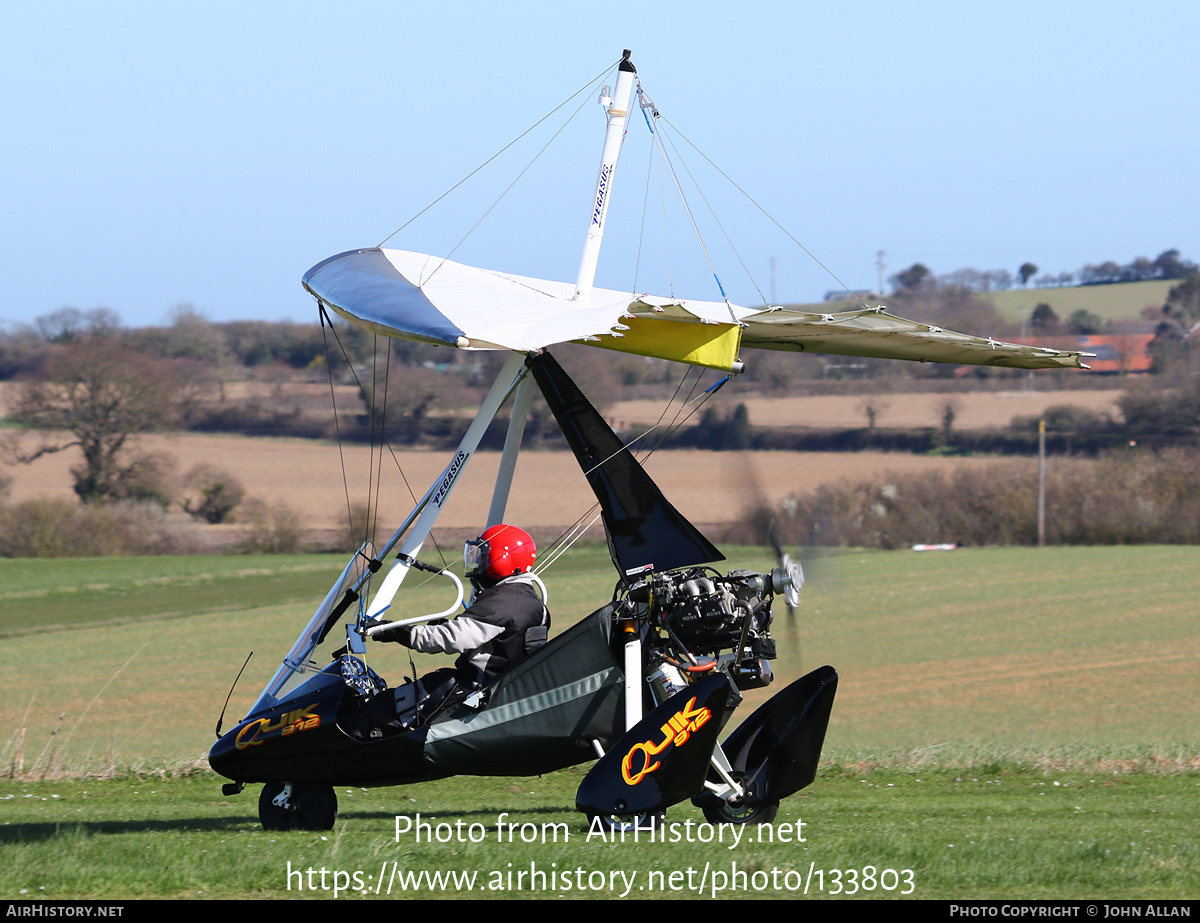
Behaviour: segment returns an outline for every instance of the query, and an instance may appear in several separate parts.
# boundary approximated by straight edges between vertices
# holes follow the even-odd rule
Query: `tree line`
[[[1012,289],[1015,281],[1025,288],[1031,280],[1038,287],[1057,287],[1073,285],[1093,285],[1156,280],[1184,280],[1199,270],[1197,264],[1182,258],[1179,249],[1168,249],[1153,260],[1141,256],[1125,264],[1109,261],[1086,265],[1075,272],[1047,273],[1038,276],[1039,267],[1031,262],[1022,263],[1015,274],[1003,269],[981,270],[966,268],[938,276],[923,263],[916,263],[888,278],[894,292],[911,291],[935,288],[955,288],[977,293]]]

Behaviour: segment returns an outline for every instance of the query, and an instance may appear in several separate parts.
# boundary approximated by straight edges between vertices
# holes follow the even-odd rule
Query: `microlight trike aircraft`
[[[577,791],[577,810],[614,827],[657,821],[670,806],[690,798],[713,823],[764,823],[773,819],[782,799],[813,782],[837,686],[837,672],[827,665],[791,682],[720,740],[744,691],[769,686],[773,675],[772,604],[781,597],[794,608],[804,580],[800,566],[783,555],[763,572],[714,569],[724,555],[676,510],[550,352],[554,344],[573,342],[727,372],[741,371],[743,350],[758,348],[1018,368],[1082,367],[1083,354],[1012,344],[952,332],[897,317],[879,305],[821,314],[770,306],[758,308],[600,289],[593,285],[617,162],[634,91],[655,144],[660,143],[659,111],[645,93],[627,50],[599,95],[608,121],[578,276],[573,284],[504,274],[418,253],[375,247],[344,252],[318,263],[302,277],[325,318],[327,309],[376,334],[463,350],[502,350],[508,357],[445,469],[386,543],[359,547],[245,717],[215,743],[209,757],[213,769],[231,780],[226,795],[260,782],[259,818],[266,829],[328,829],[337,820],[335,785],[382,786],[417,783],[453,775],[536,775],[595,760]],[[511,399],[512,409],[491,504],[482,525],[502,524],[534,387],[544,398],[597,499],[618,581],[612,599],[503,673],[488,687],[435,713],[381,714],[378,703],[404,701],[367,662],[367,640],[374,632],[455,614],[463,603],[463,586],[449,570],[419,560],[422,546],[498,411]],[[439,574],[456,585],[454,605],[440,613],[388,621],[397,592],[413,569]]]

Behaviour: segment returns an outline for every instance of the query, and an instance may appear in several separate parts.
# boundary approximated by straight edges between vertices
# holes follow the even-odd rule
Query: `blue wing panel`
[[[380,333],[437,344],[455,346],[464,332],[446,318],[426,297],[420,289],[399,273],[378,248],[345,251],[316,264],[303,277],[303,285],[321,301],[351,318]]]

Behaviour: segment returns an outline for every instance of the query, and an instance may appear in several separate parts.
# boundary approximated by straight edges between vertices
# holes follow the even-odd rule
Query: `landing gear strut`
[[[736,825],[753,824],[769,824],[775,819],[780,805],[779,800],[763,801],[748,805],[741,800],[731,802],[719,798],[715,803],[707,802],[701,806],[707,822],[714,824],[732,824]],[[745,774],[740,772],[733,772],[733,778],[740,784],[744,784]]]

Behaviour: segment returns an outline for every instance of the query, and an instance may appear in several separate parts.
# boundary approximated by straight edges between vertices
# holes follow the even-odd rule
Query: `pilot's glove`
[[[411,640],[411,635],[409,626],[397,626],[368,635],[374,640],[385,642],[396,642],[409,647]],[[367,619],[364,625],[364,629],[368,630],[377,625],[387,624],[387,619]]]

